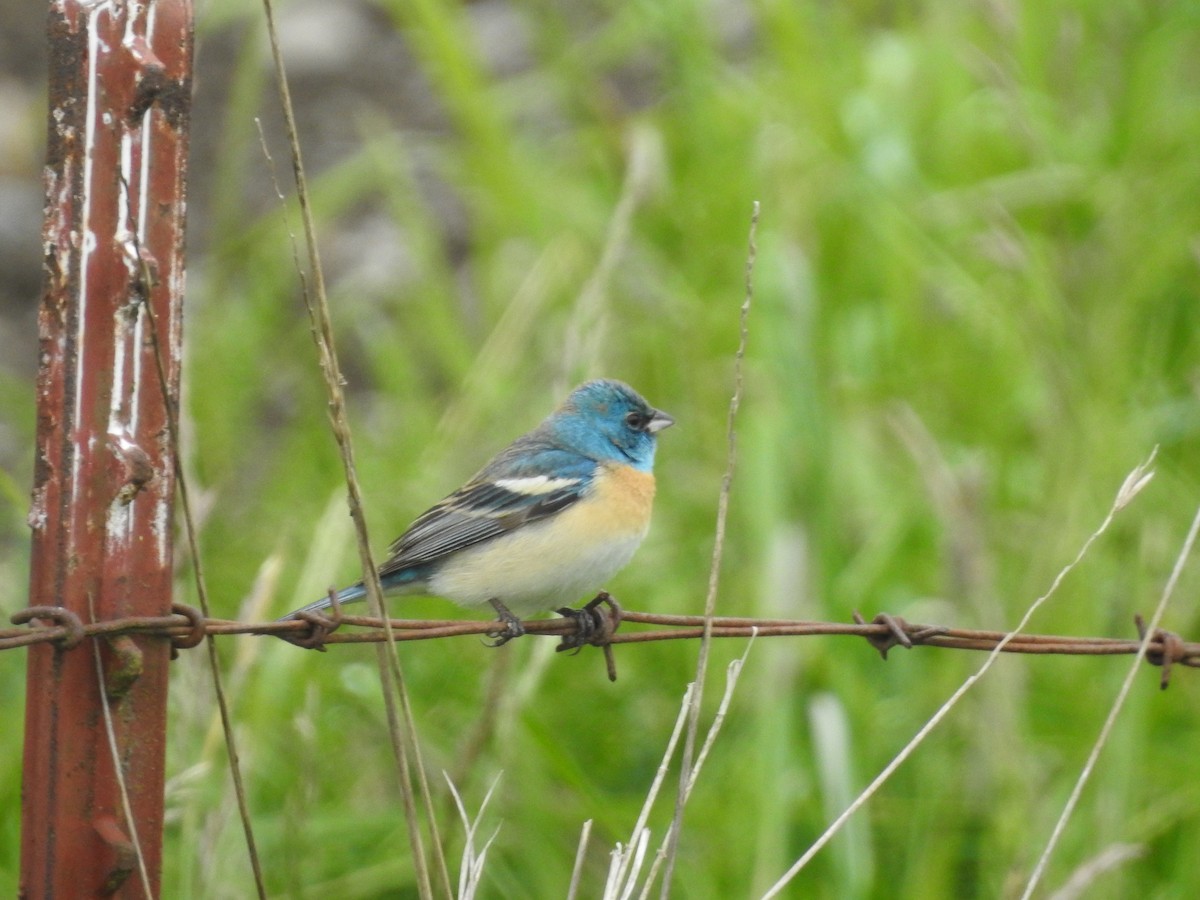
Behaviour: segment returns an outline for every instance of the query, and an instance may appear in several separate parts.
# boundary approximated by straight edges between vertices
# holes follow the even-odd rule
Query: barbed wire
[[[330,644],[375,643],[388,640],[384,622],[378,617],[308,613],[299,618],[254,623],[204,617],[196,608],[176,602],[168,616],[133,616],[85,623],[77,614],[63,607],[34,606],[11,615],[15,628],[0,628],[0,651],[53,642],[65,651],[78,646],[85,638],[140,634],[168,637],[175,651],[196,647],[208,636],[247,635],[274,636],[306,649],[323,650]],[[711,619],[711,636],[717,638],[847,636],[863,638],[885,658],[893,647],[931,647],[960,650],[992,651],[1009,633],[914,623],[882,612],[869,622],[856,612],[854,623],[719,616]],[[605,596],[604,606],[594,602],[579,610],[563,610],[563,618],[524,621],[527,634],[560,637],[559,651],[576,650],[588,645],[609,649],[612,645],[701,638],[705,631],[705,616],[659,614],[625,610]],[[1018,634],[1002,648],[1003,652],[1025,654],[1107,656],[1136,654],[1146,636],[1141,616],[1135,616],[1139,639],[1035,634]],[[395,641],[418,641],[470,635],[495,635],[496,621],[388,619]],[[1167,688],[1173,665],[1200,667],[1200,642],[1185,641],[1175,633],[1158,628],[1147,643],[1147,662],[1162,668],[1161,687]],[[617,630],[624,624],[659,626],[658,630]]]

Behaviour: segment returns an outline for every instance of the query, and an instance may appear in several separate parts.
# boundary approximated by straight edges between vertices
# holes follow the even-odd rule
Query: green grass
[[[512,437],[536,423],[574,380],[601,373],[628,380],[680,421],[660,442],[656,523],[637,559],[610,587],[628,606],[670,613],[703,609],[752,200],[762,201],[755,299],[719,613],[849,620],[854,609],[964,627],[1011,627],[1101,521],[1126,473],[1158,444],[1157,476],[1032,622],[1034,631],[1130,636],[1133,613],[1152,611],[1200,497],[1200,404],[1197,399],[1200,274],[1200,10],[1195,3],[823,4],[763,0],[748,6],[669,3],[518,4],[532,65],[502,78],[489,72],[468,29],[471,10],[433,1],[379,4],[378,24],[404,33],[445,120],[442,130],[403,131],[371,100],[345,110],[346,153],[312,177],[375,550]],[[248,201],[266,174],[250,119],[275,98],[257,50],[241,54],[212,181],[211,214],[189,272],[188,464],[208,508],[201,541],[217,615],[270,618],[356,576],[356,559],[317,367],[279,212]],[[595,820],[583,896],[597,896],[612,843],[627,839],[695,665],[695,644],[619,647],[620,681],[608,685],[597,652],[549,659],[528,639],[496,652],[463,638],[400,649],[431,774],[455,769],[496,677],[505,678],[498,725],[459,784],[470,808],[502,771],[482,834],[498,824],[482,895],[538,898],[564,895],[582,821]],[[792,885],[799,897],[996,897],[1020,894],[1127,670],[1120,659],[1007,658],[1002,661],[835,842]],[[774,881],[983,659],[975,654],[894,650],[885,665],[862,641],[763,639],[752,650],[735,703],[687,813],[676,876],[678,897],[754,896]],[[221,641],[263,864],[272,896],[413,897],[408,847],[371,650],[341,647],[319,655],[267,640]],[[1046,875],[1051,890],[1111,844],[1138,843],[1144,854],[1099,878],[1088,897],[1190,897],[1200,892],[1195,673],[1181,670],[1165,694],[1145,670]],[[201,653],[174,664],[164,897],[245,897],[252,889]],[[363,259],[339,237],[367,210],[394,228],[396,260]],[[624,189],[636,203],[595,309],[577,303],[602,256]],[[200,24],[202,44],[257,25],[258,10],[217,8]],[[18,802],[19,736],[0,728],[0,796]],[[1189,639],[1200,634],[1189,573],[1164,624]],[[16,886],[16,824],[7,818],[0,846],[0,894]],[[745,647],[717,646],[706,707],[715,706],[722,667]],[[20,653],[0,655],[7,684],[21,683]],[[456,818],[443,816],[454,862],[462,839]],[[669,822],[670,800],[651,819],[656,838]],[[21,699],[11,690],[0,705],[17,722]],[[421,600],[411,610],[441,616],[444,606]],[[19,560],[0,569],[23,584]],[[256,609],[244,605],[260,572]]]

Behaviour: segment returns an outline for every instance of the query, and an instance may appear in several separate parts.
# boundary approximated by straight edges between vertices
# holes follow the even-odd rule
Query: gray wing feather
[[[488,481],[473,481],[454,493],[419,517],[389,548],[389,558],[379,569],[380,576],[435,561],[457,551],[514,530],[527,524],[557,514],[579,500],[591,481],[579,478],[551,492],[533,495],[512,491]]]

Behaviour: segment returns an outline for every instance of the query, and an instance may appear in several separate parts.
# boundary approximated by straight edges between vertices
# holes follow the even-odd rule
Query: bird
[[[492,607],[503,627],[493,634],[497,646],[525,632],[520,620],[601,591],[605,582],[628,564],[648,532],[656,486],[653,470],[658,433],[676,422],[672,416],[652,406],[631,386],[613,379],[597,379],[580,384],[551,415],[498,453],[470,480],[418,517],[390,546],[387,559],[377,568],[384,595],[430,595],[444,598],[466,607]],[[367,591],[362,580],[335,593],[338,605],[364,600]],[[333,607],[335,599],[328,595],[282,618],[293,618]]]

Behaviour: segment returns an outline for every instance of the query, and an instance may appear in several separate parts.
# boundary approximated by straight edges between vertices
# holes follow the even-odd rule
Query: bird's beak
[[[650,420],[646,423],[645,430],[650,433],[654,434],[674,424],[675,420],[672,416],[660,410],[653,410]]]

